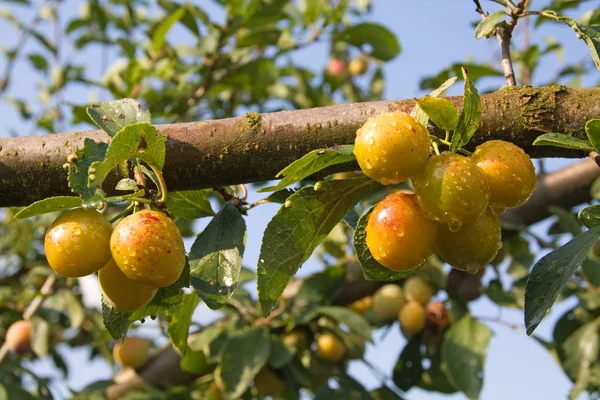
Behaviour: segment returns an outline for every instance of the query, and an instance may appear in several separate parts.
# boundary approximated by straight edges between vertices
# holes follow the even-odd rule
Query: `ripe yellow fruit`
[[[457,232],[453,232],[446,226],[441,227],[436,248],[437,252],[441,258],[454,268],[472,273],[476,273],[479,269],[488,265],[496,256],[502,245],[501,236],[501,227],[498,217],[490,206],[489,209],[474,222],[463,225],[461,229]]]
[[[296,348],[297,352],[302,352],[308,348],[308,341],[306,336],[304,332],[297,330],[295,330],[290,332],[283,335],[281,339],[282,343],[289,346]]]
[[[415,268],[424,263],[433,252],[438,232],[438,224],[424,216],[413,194],[405,193],[395,193],[388,196],[376,205],[369,217],[366,229],[366,243],[373,257],[384,266],[395,271],[407,271]]]
[[[317,343],[317,355],[324,360],[334,364],[342,360],[347,351],[346,347],[343,343],[338,337],[333,334],[329,333],[324,333],[318,336]]]
[[[415,301],[410,301],[405,305],[403,306],[399,313],[398,318],[402,332],[408,339],[422,332],[426,323],[426,313],[423,305]]]
[[[110,239],[110,247],[114,260],[119,268],[129,279],[143,283],[150,287],[158,288],[171,285],[181,276],[185,262],[185,250],[182,237],[175,223],[164,214],[156,211],[144,210],[126,217],[117,224]]]
[[[31,325],[30,321],[20,320],[13,323],[8,329],[6,333],[5,341],[9,352],[19,354],[26,354],[32,352],[31,341]]]
[[[426,305],[433,296],[435,294],[435,290],[432,285],[428,283],[425,279],[419,276],[410,276],[404,283],[404,294],[407,300],[411,301],[415,301],[422,305]]]
[[[362,127],[358,129],[355,141],[354,153],[361,169],[368,177],[384,185],[396,183],[406,180],[424,167],[430,154],[430,146],[431,142],[427,129],[410,116],[404,113],[396,112],[385,112],[369,118]]]
[[[458,230],[462,224],[475,221],[486,209],[489,203],[490,189],[480,169],[472,162],[470,158],[448,152],[430,158],[424,168],[415,175],[412,180],[420,207],[428,218],[447,224],[454,230]]]
[[[121,312],[132,312],[148,304],[155,296],[157,289],[149,287],[142,283],[128,279],[118,267],[112,258],[98,273],[98,279],[103,293],[110,304],[117,310]]]
[[[378,319],[382,321],[389,321],[397,318],[399,312],[402,306],[405,304],[406,300],[401,288],[395,284],[386,284],[379,289],[373,296],[373,310]]]
[[[44,242],[44,248],[48,264],[57,274],[67,277],[82,277],[96,272],[108,262],[111,256],[109,243],[112,229],[110,224],[103,215],[94,210],[80,208],[68,211],[64,213],[56,219],[47,231]]]
[[[366,313],[369,309],[371,306],[373,302],[373,300],[371,296],[367,296],[355,301],[348,306],[348,308],[357,313],[362,315]]]
[[[499,140],[492,140],[478,146],[471,158],[483,174],[491,190],[490,204],[496,208],[516,207],[521,205],[529,198],[535,187],[536,181],[535,168],[528,155],[519,147],[511,143]]]
[[[124,342],[118,341],[113,348],[113,357],[115,362],[125,367],[137,368],[143,365],[148,360],[149,344],[148,340],[138,337],[133,336],[125,338]]]
[[[350,61],[348,65],[348,71],[352,76],[361,75],[367,72],[368,68],[368,61],[363,57],[359,57]]]
[[[284,380],[268,367],[263,367],[257,374],[254,379],[254,385],[258,396],[264,397],[267,396],[277,397],[282,395],[285,389],[285,385]]]

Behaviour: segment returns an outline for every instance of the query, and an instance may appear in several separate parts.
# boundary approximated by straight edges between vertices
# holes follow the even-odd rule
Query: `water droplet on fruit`
[[[365,165],[367,169],[372,169],[373,167],[373,166],[368,158],[366,159],[365,160]]]
[[[462,225],[462,222],[457,220],[452,220],[448,225],[448,229],[452,232],[456,233],[457,232],[461,229]]]
[[[74,231],[74,235],[77,236],[81,235],[82,232],[81,229],[77,228]]]
[[[378,126],[376,122],[372,122],[371,125],[372,128],[376,128]]]
[[[129,254],[130,257],[136,257],[137,255],[136,251],[130,251]]]
[[[389,123],[392,127],[396,127],[397,125],[398,124],[394,121],[392,121]]]
[[[374,138],[372,137],[371,136],[368,140],[368,144],[371,145],[373,145],[375,142]]]

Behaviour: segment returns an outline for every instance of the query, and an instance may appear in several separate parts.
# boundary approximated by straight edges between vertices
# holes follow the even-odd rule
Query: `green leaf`
[[[371,340],[372,329],[367,320],[360,315],[345,307],[337,306],[323,306],[317,308],[308,314],[303,318],[306,323],[322,315],[329,317],[341,324],[345,325],[352,331],[366,340]]]
[[[181,303],[183,296],[182,289],[190,286],[190,267],[187,261],[179,279],[170,286],[159,288],[156,294],[149,304],[135,311],[130,317],[131,322],[144,318],[147,316],[155,316],[162,312],[163,312],[176,305]]]
[[[181,303],[169,309],[168,314],[171,318],[171,319],[167,327],[167,333],[173,344],[179,350],[181,354],[185,356],[188,350],[187,339],[193,313],[200,302],[200,299],[196,293],[192,292],[183,296],[183,299]]]
[[[217,309],[226,304],[236,288],[238,284],[246,242],[246,225],[244,219],[235,206],[230,203],[226,203],[219,213],[214,217],[202,233],[198,235],[189,253],[191,272],[191,284],[199,295],[211,309]]]
[[[600,29],[596,26],[583,25],[568,17],[560,15],[555,12],[550,10],[543,11],[543,16],[551,18],[568,25],[575,31],[580,39],[584,40],[589,49],[595,65],[600,71]]]
[[[488,15],[477,25],[475,33],[475,38],[479,39],[483,37],[487,37],[492,34],[495,29],[499,26],[503,18],[508,14],[503,10],[498,10],[493,12]]]
[[[600,205],[596,204],[585,208],[578,212],[578,217],[579,221],[587,227],[590,228],[600,225]]]
[[[596,320],[584,325],[573,333],[563,344],[564,353],[566,357],[563,364],[565,371],[575,382],[570,394],[569,398],[575,400],[588,386],[590,375],[590,367],[595,364],[598,358],[598,352],[600,348],[600,338],[598,332],[598,326]]]
[[[460,114],[457,127],[453,135],[451,144],[450,151],[455,152],[462,146],[466,145],[480,126],[482,111],[480,97],[477,89],[469,78],[466,67],[461,69],[465,81],[464,88],[464,93],[463,108]]]
[[[182,18],[186,12],[186,9],[182,7],[171,13],[164,19],[160,22],[154,31],[152,35],[152,42],[153,48],[155,52],[159,52],[165,44],[166,40],[166,36],[172,26]]]
[[[586,122],[585,129],[589,142],[593,145],[596,151],[600,151],[600,119],[593,119]]]
[[[126,336],[128,330],[131,323],[130,319],[131,313],[126,313],[120,312],[108,305],[102,296],[102,313],[104,325],[113,339],[117,340],[122,338]]]
[[[329,233],[354,205],[374,187],[374,182],[361,177],[353,179],[325,181],[319,182],[313,187],[306,187],[291,195],[267,226],[263,238],[257,272],[258,291],[264,314],[268,315],[273,307],[278,301],[284,289],[300,267],[310,256],[316,247],[327,237]]]
[[[413,274],[420,268],[416,268],[410,271],[398,272],[388,269],[375,260],[370,251],[366,243],[366,228],[369,216],[373,210],[375,206],[372,206],[358,221],[354,234],[354,248],[357,259],[362,268],[363,274],[366,280],[377,281],[393,281]]]
[[[563,246],[546,255],[535,264],[527,280],[525,296],[525,322],[528,336],[532,333],[550,309],[559,293],[575,271],[582,263],[589,251],[600,236],[600,226],[591,229],[575,237]]]
[[[166,205],[171,216],[176,217],[180,217],[190,219],[195,219],[215,215],[207,196],[210,191],[211,190],[206,189],[202,190],[190,190],[169,192],[166,201]]]
[[[332,293],[341,288],[345,281],[345,269],[343,265],[326,268],[324,271],[314,274],[312,274],[303,281],[294,299],[294,304],[300,306],[307,306],[313,304],[322,304],[329,299]]]
[[[265,364],[269,358],[270,352],[270,342],[266,328],[259,326],[239,335],[229,338],[224,347],[222,353],[222,363],[215,371],[217,381],[222,382],[223,392],[226,398],[236,398],[242,395],[248,388],[254,377]]]
[[[425,112],[431,121],[440,128],[446,131],[451,131],[457,128],[459,115],[453,103],[447,99],[430,97],[423,97],[423,98],[415,100],[419,106],[419,108]]]
[[[256,46],[263,46],[274,45],[278,43],[278,41],[282,34],[282,30],[272,27],[261,27],[256,29],[252,29],[250,32],[246,33],[241,37],[239,37],[236,43],[236,47],[241,48]]]
[[[35,202],[21,210],[12,217],[16,220],[24,219],[44,214],[78,207],[82,205],[82,201],[80,197],[76,196],[59,196],[48,198]]]
[[[294,347],[288,346],[284,344],[279,340],[274,337],[270,337],[270,354],[268,362],[271,367],[275,369],[279,369],[290,363],[296,354],[296,350]]]
[[[79,328],[85,319],[85,311],[80,301],[76,297],[70,290],[62,290],[61,293],[64,298],[66,305],[66,311],[70,321],[71,328]]]
[[[554,215],[558,216],[558,223],[564,232],[568,232],[574,235],[580,234],[582,230],[579,222],[575,214],[574,214],[569,210],[556,206],[548,206],[548,211]]]
[[[403,391],[407,391],[420,382],[423,371],[421,348],[422,343],[419,338],[414,338],[408,342],[402,351],[394,367],[392,378],[397,387]]]
[[[109,173],[121,163],[132,158],[138,158],[148,163],[153,165],[160,170],[163,169],[166,150],[165,145],[166,138],[157,132],[156,128],[148,123],[143,122],[129,125],[124,128],[115,135],[110,143],[103,161],[97,161],[92,163],[90,167],[94,172],[88,175],[89,186],[101,187],[103,181]],[[93,174],[95,178],[93,181],[90,179]]]
[[[353,153],[354,145],[343,145],[338,148],[324,149],[320,149],[314,150],[297,160],[293,162],[277,174],[276,177],[285,176],[277,185],[259,189],[258,192],[276,191],[284,188],[308,177],[317,172],[334,165],[355,161],[356,159]]]
[[[38,316],[33,316],[31,319],[31,347],[34,353],[40,358],[45,357],[48,353],[49,348],[50,326],[49,322],[42,318]]]
[[[150,112],[146,110],[142,110],[138,101],[130,98],[103,102],[98,106],[93,106],[87,107],[87,113],[97,126],[105,131],[109,136],[113,137],[124,127],[131,124],[141,122],[151,123],[151,119]]]
[[[399,42],[393,33],[389,30],[381,25],[373,23],[360,23],[360,24],[349,26],[342,34],[341,39],[354,46],[360,49],[367,44],[371,46],[372,50],[370,56],[383,61],[389,61],[397,56],[401,50]]]
[[[455,83],[458,78],[456,77],[451,77],[445,81],[437,88],[428,94],[426,97],[436,98],[446,91],[450,87]],[[427,114],[422,111],[418,104],[412,110],[410,115],[414,117],[421,125],[427,127],[428,123],[428,118]]]
[[[588,152],[595,150],[591,143],[587,140],[582,139],[574,137],[559,133],[546,133],[548,134],[543,134],[537,137],[531,145],[538,146],[552,146],[562,148],[578,150],[582,150]]]
[[[442,350],[442,359],[447,368],[448,376],[456,387],[471,399],[475,399],[479,397],[483,384],[483,372],[488,345],[492,334],[491,330],[485,325],[481,323],[469,315],[466,315],[459,320],[453,323],[444,335]]]
[[[77,160],[74,167],[70,165],[68,173],[68,184],[71,189],[82,196],[83,200],[89,200],[95,194],[95,188],[91,187],[88,187],[88,176],[89,168],[92,163],[104,160],[108,148],[108,144],[103,142],[95,142],[87,137],[84,141],[84,145],[83,149],[79,150],[75,153]]]
[[[600,261],[596,258],[592,259],[588,258],[588,259],[584,260],[582,264],[582,270],[587,279],[592,285],[596,287],[600,287]]]
[[[48,70],[49,64],[46,58],[44,57],[40,54],[35,53],[33,54],[29,54],[28,57],[33,66],[39,71],[42,72],[47,72]]]

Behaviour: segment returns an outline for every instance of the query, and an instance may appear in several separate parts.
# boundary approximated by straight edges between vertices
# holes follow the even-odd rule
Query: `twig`
[[[589,157],[599,166],[600,166],[600,154],[594,151],[589,153]]]
[[[256,325],[266,325],[268,324],[274,319],[285,312],[286,305],[285,303],[285,299],[282,297],[280,297],[279,302],[279,307],[275,310],[268,316],[263,318],[256,321]]]
[[[23,320],[30,320],[31,318],[39,308],[45,299],[47,295],[51,292],[53,286],[56,280],[56,275],[51,273],[48,277],[41,288],[39,293],[33,300],[23,314]],[[4,343],[0,349],[0,365],[8,353],[8,343],[4,341]]]

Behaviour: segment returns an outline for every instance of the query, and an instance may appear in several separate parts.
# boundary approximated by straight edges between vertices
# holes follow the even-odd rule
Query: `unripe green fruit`
[[[489,188],[482,173],[469,158],[448,152],[430,158],[424,168],[414,176],[412,180],[420,206],[427,217],[448,225],[454,230],[458,230],[462,224],[475,221],[487,208],[490,196]]]
[[[406,302],[402,289],[397,284],[388,284],[381,287],[373,296],[373,311],[380,321],[388,321],[396,319],[401,308]]]
[[[437,252],[441,258],[454,268],[472,273],[476,272],[481,268],[487,266],[496,256],[502,245],[501,236],[501,227],[498,217],[494,212],[492,208],[488,206],[488,210],[472,223],[464,224],[458,232],[453,232],[446,225],[440,228],[438,240],[435,247]]]
[[[47,231],[44,242],[44,248],[49,265],[57,274],[67,277],[81,277],[92,274],[100,269],[109,261],[111,256],[109,243],[112,229],[110,224],[103,215],[94,210],[80,208],[68,211],[64,213],[56,219]]]
[[[399,313],[398,318],[402,332],[409,339],[423,331],[426,321],[426,315],[424,307],[419,303],[415,301],[410,301],[403,306]]]
[[[495,207],[516,207],[521,205],[531,196],[536,184],[535,168],[528,155],[519,147],[511,143],[499,140],[492,140],[478,146],[471,158],[473,162],[482,172],[490,188],[491,195],[489,203]]]
[[[115,263],[129,279],[142,283],[150,287],[158,288],[171,285],[181,276],[185,262],[185,250],[182,237],[175,223],[164,214],[156,211],[144,210],[129,216],[120,221],[115,228],[110,240],[110,247]]]
[[[154,297],[158,289],[149,287],[142,283],[127,278],[112,259],[98,272],[99,284],[106,299],[117,311],[124,312],[132,312],[148,304]]]
[[[427,129],[421,125],[413,118],[405,113],[395,112],[385,112],[369,118],[362,127],[358,129],[355,141],[354,153],[362,170],[369,178],[386,185],[400,182],[405,180],[423,168],[429,156],[431,143]]]
[[[415,301],[422,305],[426,305],[433,296],[435,294],[435,290],[432,285],[427,282],[426,280],[419,276],[410,276],[404,283],[404,294],[407,300],[411,301]]]
[[[348,66],[348,71],[352,76],[361,75],[367,72],[368,66],[368,61],[363,57],[359,57],[352,60],[351,60]]]
[[[433,248],[437,239],[438,225],[433,221],[426,218],[421,211],[413,194],[405,193],[395,193],[388,196],[376,205],[369,217],[366,229],[366,243],[373,257],[386,268],[396,271],[407,271],[415,268],[424,263],[433,253]]]
[[[346,347],[343,343],[338,337],[331,333],[324,333],[318,336],[317,343],[317,355],[324,360],[334,364],[338,363],[343,358],[347,351]]]

